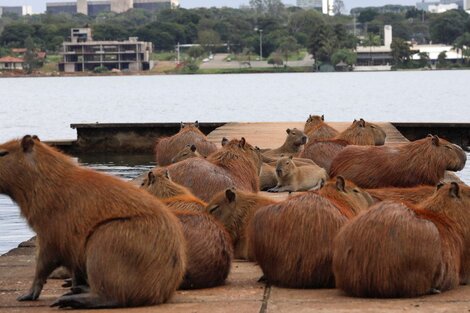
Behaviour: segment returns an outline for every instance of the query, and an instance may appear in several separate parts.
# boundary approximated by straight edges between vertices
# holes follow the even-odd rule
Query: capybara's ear
[[[148,176],[149,185],[152,185],[155,181],[155,176],[153,172],[151,171],[149,171]]]
[[[345,192],[345,181],[343,177],[341,176],[337,176],[336,181],[336,187],[338,191]]]
[[[324,115],[321,115],[321,120],[324,121]]]
[[[193,143],[190,147],[190,150],[193,152],[195,152],[197,148],[196,147]]]
[[[437,136],[432,136],[432,141],[433,145],[438,146],[439,146],[439,137]]]
[[[37,135],[33,135],[32,138],[33,140],[41,142],[40,141],[40,140],[38,136]]]
[[[362,117],[359,121],[358,125],[360,125],[358,126],[364,128],[365,126],[365,120],[362,119]]]
[[[180,129],[182,129],[186,126],[185,125],[182,121],[180,124]]]
[[[171,179],[170,173],[168,169],[166,169],[165,172],[165,178],[172,180]]]
[[[439,182],[436,187],[436,190],[438,190],[442,188],[445,184],[443,182]]]
[[[460,197],[460,189],[459,185],[455,182],[451,182],[451,185],[449,190],[449,194],[451,197],[458,198]]]
[[[21,145],[24,153],[29,153],[33,150],[34,144],[35,144],[33,138],[29,135],[25,135],[27,136],[24,136],[21,142]]]
[[[198,128],[199,128],[199,123],[197,119],[194,124],[195,127]]]
[[[244,148],[246,143],[246,141],[244,137],[242,137],[239,143],[239,147],[242,148]]]
[[[286,133],[289,134],[290,134],[291,130],[292,129],[286,129]]]
[[[221,143],[222,146],[228,145],[226,144],[230,141],[225,137],[223,137]]]
[[[225,193],[226,197],[229,202],[230,203],[234,201],[236,197],[236,195],[233,189],[231,187],[230,189],[226,189]]]

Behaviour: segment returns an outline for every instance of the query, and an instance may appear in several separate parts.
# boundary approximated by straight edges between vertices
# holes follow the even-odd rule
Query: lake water
[[[199,120],[203,122],[250,121],[303,121],[311,114],[325,114],[327,121],[349,121],[361,117],[371,121],[415,122],[469,122],[470,110],[468,103],[468,83],[470,79],[470,71],[424,71],[418,72],[343,73],[310,73],[280,74],[155,76],[37,78],[0,78],[0,142],[30,134],[36,134],[43,140],[66,139],[76,138],[75,130],[69,129],[71,123],[101,122],[174,122]],[[6,196],[0,196],[0,255],[33,235],[19,216],[19,210]],[[153,166],[152,160],[139,159],[133,161],[103,156],[97,159],[85,158],[77,160],[83,164],[128,179]],[[470,167],[458,174],[470,184]]]

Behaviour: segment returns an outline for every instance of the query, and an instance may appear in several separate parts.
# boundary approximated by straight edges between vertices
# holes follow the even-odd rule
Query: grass
[[[274,67],[252,68],[226,69],[199,69],[195,74],[233,74],[254,73],[282,73],[305,72],[311,72],[313,71],[312,67],[292,67],[286,66],[288,67]]]

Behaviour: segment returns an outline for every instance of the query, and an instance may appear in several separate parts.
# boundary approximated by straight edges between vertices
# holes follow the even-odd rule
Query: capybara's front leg
[[[40,248],[37,260],[35,276],[32,286],[29,292],[17,298],[18,301],[32,301],[37,300],[43,288],[43,286],[46,282],[50,274],[59,266],[59,262],[48,252],[43,252],[47,249]]]

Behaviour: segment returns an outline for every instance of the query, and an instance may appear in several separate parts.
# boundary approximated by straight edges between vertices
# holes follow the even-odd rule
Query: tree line
[[[131,36],[138,36],[140,40],[151,41],[157,51],[173,51],[178,43],[183,44],[199,43],[204,47],[213,47],[225,45],[222,49],[229,48],[231,52],[260,54],[259,29],[263,32],[263,55],[267,56],[274,52],[284,53],[288,50],[306,48],[319,62],[332,63],[343,61],[347,63],[355,62],[354,49],[359,44],[379,45],[383,39],[383,25],[392,25],[394,38],[399,42],[414,41],[418,43],[438,43],[451,44],[467,50],[470,45],[470,16],[463,10],[454,10],[439,14],[431,14],[419,11],[413,7],[398,6],[375,8],[357,8],[352,10],[353,15],[342,15],[338,8],[335,16],[327,16],[316,10],[284,6],[280,0],[251,0],[249,6],[238,9],[232,8],[208,8],[186,9],[181,8],[152,12],[136,9],[120,14],[110,12],[102,13],[95,17],[91,17],[80,14],[73,15],[67,14],[40,14],[22,17],[6,13],[0,20],[0,55],[7,53],[9,48],[25,46],[26,41],[29,37],[37,48],[53,53],[58,52],[63,41],[70,39],[70,28],[91,26],[94,40],[124,40]],[[400,56],[403,62],[406,57]]]

